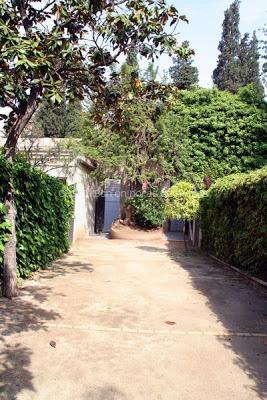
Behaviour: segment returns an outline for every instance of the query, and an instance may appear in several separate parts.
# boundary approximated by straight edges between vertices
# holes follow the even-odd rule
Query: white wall
[[[19,140],[18,146],[18,150],[27,153],[32,164],[40,168],[49,175],[66,180],[67,184],[76,186],[75,197],[74,222],[73,237],[73,242],[85,238],[94,233],[95,215],[95,202],[97,186],[90,176],[90,171],[92,171],[93,167],[89,160],[81,157],[76,158],[71,156],[69,152],[64,146],[64,140],[60,139],[40,138],[31,140],[25,139]],[[0,146],[4,144],[5,139],[0,139]]]
[[[73,242],[85,238],[94,233],[95,215],[95,202],[97,186],[91,178],[90,173],[87,168],[78,163],[70,167],[66,170],[59,167],[47,171],[48,175],[66,179],[67,184],[75,186],[75,196],[74,219]]]

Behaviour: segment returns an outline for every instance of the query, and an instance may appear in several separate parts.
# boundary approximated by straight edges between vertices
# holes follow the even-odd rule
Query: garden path
[[[160,400],[227,400],[231,399],[242,400],[267,399],[267,291],[263,288],[256,286],[225,267],[194,251],[185,254],[183,244],[172,242],[148,243],[89,239],[76,244],[71,252],[55,263],[52,269],[36,274],[33,279],[25,282],[20,297],[12,301],[0,299],[0,400]]]

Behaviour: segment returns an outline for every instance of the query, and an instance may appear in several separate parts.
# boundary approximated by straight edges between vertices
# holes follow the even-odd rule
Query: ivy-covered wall
[[[5,209],[4,204],[0,202],[0,264],[2,263],[3,259],[4,245],[7,240],[10,226],[5,217]]]
[[[207,251],[225,261],[242,268],[248,272],[262,274],[267,267],[267,167],[245,174],[236,174],[228,176],[218,180],[207,192],[200,202],[201,212],[201,218],[203,237],[203,246]]]
[[[208,176],[214,181],[218,178],[235,173],[246,172],[264,167],[267,162],[267,110],[266,103],[254,104],[249,97],[249,88],[245,88],[237,95],[214,89],[198,89],[190,91],[181,91],[178,99],[173,105],[172,109],[161,117],[160,122],[162,133],[158,143],[158,147],[165,160],[164,169],[168,170],[172,181],[172,176],[181,180],[190,181],[201,188],[204,176]],[[245,97],[245,89],[248,93]]]
[[[13,179],[13,184],[15,191],[15,197],[17,213],[16,225],[17,233],[17,269],[19,277],[28,277],[34,271],[47,266],[55,259],[68,250],[69,246],[69,225],[73,208],[72,189],[58,179],[47,175],[41,171],[32,167],[23,161],[18,161],[12,166],[0,157],[0,202],[4,200],[3,199],[5,187],[9,179]],[[1,266],[1,258],[3,251],[3,242],[5,239],[6,224],[2,225],[4,222],[4,208],[0,205],[0,268]]]

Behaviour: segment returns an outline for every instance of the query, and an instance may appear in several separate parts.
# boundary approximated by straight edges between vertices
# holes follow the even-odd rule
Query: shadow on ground
[[[49,287],[49,280],[54,278],[71,274],[76,274],[82,271],[86,273],[90,273],[94,271],[90,263],[76,262],[69,261],[69,255],[64,255],[48,269],[39,271],[33,275],[33,279],[28,281],[26,285],[20,289],[19,297],[10,300],[0,297],[0,400],[15,400],[20,392],[25,389],[35,392],[33,384],[33,377],[30,369],[32,352],[29,348],[23,346],[20,342],[18,334],[35,332],[40,330],[47,331],[46,323],[50,321],[55,321],[61,318],[60,314],[52,310],[48,310],[42,307],[53,290],[53,296],[64,297],[64,293],[55,293],[54,289]],[[45,282],[47,282],[47,286],[36,284],[40,278]],[[15,334],[11,341],[9,339]]]
[[[18,334],[28,332],[35,332],[39,330],[46,330],[46,322],[59,319],[60,315],[52,310],[49,311],[42,308],[41,305],[50,294],[51,289],[47,287],[41,287],[35,288],[31,286],[20,290],[20,296],[11,300],[0,298],[0,396],[1,400],[15,400],[20,392],[25,389],[34,392],[33,377],[30,369],[32,353],[30,349],[21,344]],[[9,341],[11,335],[16,335]]]
[[[41,276],[47,279],[52,278],[56,276],[66,276],[72,274],[76,274],[80,272],[86,273],[86,272],[90,273],[94,271],[94,267],[93,269],[91,263],[83,262],[76,261],[74,262],[69,259],[69,255],[65,255],[56,261],[49,267],[43,270],[40,270],[36,276]]]
[[[126,396],[120,391],[119,391],[113,386],[107,386],[95,389],[94,389],[86,394],[83,398],[83,400],[127,400]]]
[[[266,333],[266,337],[241,337],[235,336],[217,337],[221,342],[235,354],[234,362],[254,381],[253,390],[256,392],[259,399],[267,399],[267,290],[250,282],[225,266],[215,262],[198,251],[199,250],[190,249],[186,253],[183,243],[173,243],[169,242],[166,248],[162,248],[154,246],[141,246],[138,248],[146,251],[167,254],[171,260],[177,263],[177,267],[182,268],[188,272],[190,282],[195,289],[206,298],[206,304],[216,317],[218,322],[221,323],[228,332],[251,333]]]

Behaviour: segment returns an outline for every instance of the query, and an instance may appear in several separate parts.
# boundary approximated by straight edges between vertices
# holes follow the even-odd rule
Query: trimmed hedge
[[[0,157],[0,201],[3,201],[5,187],[9,179],[13,180],[13,184],[15,191],[15,200],[17,212],[16,224],[17,234],[17,269],[18,277],[29,277],[33,271],[46,267],[55,259],[68,250],[69,246],[69,226],[73,208],[72,189],[58,179],[47,175],[41,171],[32,167],[23,161],[16,161],[13,166]],[[1,214],[0,216],[0,264],[1,262],[1,249],[3,246],[3,239],[1,235]]]
[[[266,272],[267,264],[267,167],[245,174],[237,174],[228,176],[218,180],[207,192],[200,202],[200,208],[203,239],[203,248],[212,254],[251,273],[260,274]]]
[[[158,189],[152,189],[144,193],[135,195],[135,196],[127,201],[127,204],[132,206],[133,212],[133,216],[135,223],[139,226],[143,228],[151,229],[161,227],[163,223],[165,218],[164,211],[164,194]]]
[[[168,189],[165,194],[165,214],[168,219],[181,219],[185,221],[190,221],[197,217],[199,210],[199,194],[195,191],[195,187],[192,183],[184,181],[180,181]]]

